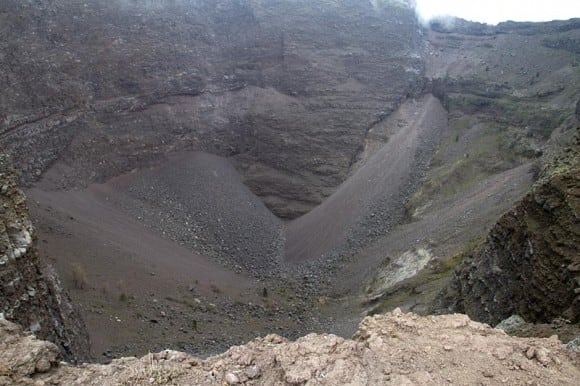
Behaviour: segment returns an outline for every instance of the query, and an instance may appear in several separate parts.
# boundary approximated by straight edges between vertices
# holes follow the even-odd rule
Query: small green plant
[[[127,297],[126,293],[122,292],[119,296],[119,301],[123,302],[124,303],[128,302],[128,295]]]

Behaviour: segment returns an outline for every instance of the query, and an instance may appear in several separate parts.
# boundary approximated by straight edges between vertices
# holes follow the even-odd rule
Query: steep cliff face
[[[39,337],[56,343],[66,359],[74,361],[88,357],[88,338],[83,324],[63,290],[55,273],[47,267],[43,266],[36,251],[34,231],[29,216],[25,196],[17,186],[15,173],[6,155],[0,153],[0,312],[4,318],[18,323]]]
[[[265,200],[266,204],[282,217],[296,217],[322,201],[344,179],[361,148],[367,131],[395,109],[401,100],[422,90],[421,31],[411,7],[405,2],[363,2],[356,0],[333,2],[250,0],[183,0],[162,2],[43,0],[32,3],[10,0],[0,4],[0,73],[11,86],[0,97],[3,112],[0,121],[0,143],[12,157],[25,182],[33,182],[57,160],[62,172],[54,182],[55,187],[83,186],[160,160],[165,154],[182,150],[200,150],[235,158],[248,186]]]
[[[569,148],[546,169],[530,193],[513,209],[504,215],[492,229],[483,245],[468,255],[466,260],[457,270],[449,286],[441,295],[439,303],[451,311],[464,312],[478,320],[493,324],[497,323],[513,314],[521,315],[525,320],[535,322],[550,322],[553,318],[562,317],[576,323],[580,321],[580,154],[578,143],[575,147]]]

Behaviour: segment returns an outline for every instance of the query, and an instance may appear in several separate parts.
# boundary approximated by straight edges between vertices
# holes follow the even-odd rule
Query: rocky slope
[[[88,358],[89,346],[88,337],[83,323],[63,289],[55,272],[40,261],[36,246],[36,236],[28,212],[25,196],[17,185],[15,172],[7,156],[0,153],[0,313],[2,317],[20,324],[40,338],[49,340],[55,343],[65,359],[72,361]]]
[[[283,247],[284,239],[282,222],[267,209],[262,201],[243,184],[241,177],[228,160],[209,154],[197,152],[176,157],[159,167],[130,174],[110,181],[113,192],[110,197],[120,196],[117,205],[161,234],[190,249],[212,257],[224,266],[233,266],[235,271],[242,271],[263,279],[276,273],[283,258]]]
[[[385,134],[389,141],[373,151],[368,150],[368,158],[359,164],[357,170],[326,200],[310,212],[289,224],[287,228],[286,258],[290,261],[300,261],[324,258],[334,260],[339,256],[354,253],[362,245],[366,245],[377,236],[387,234],[405,218],[405,201],[417,188],[431,158],[440,136],[447,124],[446,112],[437,98],[430,94],[405,104],[397,111],[397,116],[403,115],[411,118],[403,125],[401,120]]]
[[[4,354],[0,360],[0,385],[57,384],[110,385],[166,384],[227,385],[243,384],[250,385],[419,385],[470,384],[492,385],[500,383],[514,385],[575,385],[580,375],[578,353],[567,351],[557,339],[510,338],[504,332],[470,320],[463,314],[433,317],[421,317],[396,310],[390,314],[364,319],[353,339],[345,339],[332,335],[311,334],[292,342],[276,335],[269,335],[242,346],[233,347],[225,353],[203,360],[178,352],[168,350],[140,358],[125,358],[113,361],[110,365],[85,365],[74,367],[58,362],[58,351],[53,344],[37,340],[22,333],[14,324],[0,319],[0,347]]]
[[[556,318],[563,318],[575,323],[580,322],[580,252],[578,248],[580,241],[580,142],[573,147],[568,148],[546,168],[532,190],[515,208],[503,215],[490,232],[484,244],[466,256],[466,260],[456,272],[449,286],[441,296],[439,303],[450,311],[463,312],[478,320],[495,324],[515,313],[529,322],[549,322]]]

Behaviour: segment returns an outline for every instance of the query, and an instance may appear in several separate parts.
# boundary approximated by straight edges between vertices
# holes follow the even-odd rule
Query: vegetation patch
[[[482,96],[470,94],[451,94],[447,96],[447,103],[450,111],[459,111],[469,114],[477,114],[490,116],[491,120],[500,123],[519,126],[533,134],[539,136],[543,139],[548,139],[554,129],[558,127],[564,120],[569,112],[559,109],[549,109],[539,103],[520,98],[505,96],[498,98]]]

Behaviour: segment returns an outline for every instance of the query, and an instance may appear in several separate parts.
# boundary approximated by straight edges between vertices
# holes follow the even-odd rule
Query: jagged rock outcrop
[[[108,365],[85,365],[74,367],[56,362],[56,348],[51,343],[39,341],[22,334],[12,323],[0,320],[0,347],[4,354],[0,359],[0,384],[72,384],[95,385],[144,384],[236,385],[434,385],[447,384],[574,385],[580,376],[578,365],[580,354],[569,351],[556,339],[528,339],[509,337],[503,331],[472,321],[465,315],[453,315],[424,317],[395,311],[389,314],[365,319],[352,339],[345,339],[332,335],[311,334],[292,342],[274,334],[259,338],[245,345],[233,347],[225,353],[204,360],[179,352],[169,350],[140,358],[121,358]]]
[[[576,323],[580,320],[580,147],[577,142],[575,147],[568,148],[545,169],[533,189],[514,209],[503,215],[490,232],[484,244],[468,255],[465,261],[457,270],[449,286],[440,297],[438,306],[453,312],[462,312],[479,321],[496,324],[513,314],[518,314],[529,322],[549,322],[553,319],[561,317]]]
[[[17,185],[15,172],[7,156],[0,153],[0,313],[2,317],[20,324],[40,338],[49,340],[57,344],[64,358],[72,361],[88,358],[88,338],[82,321],[74,309],[67,295],[63,291],[55,272],[41,263],[35,245],[34,229],[29,217],[25,196]]]

